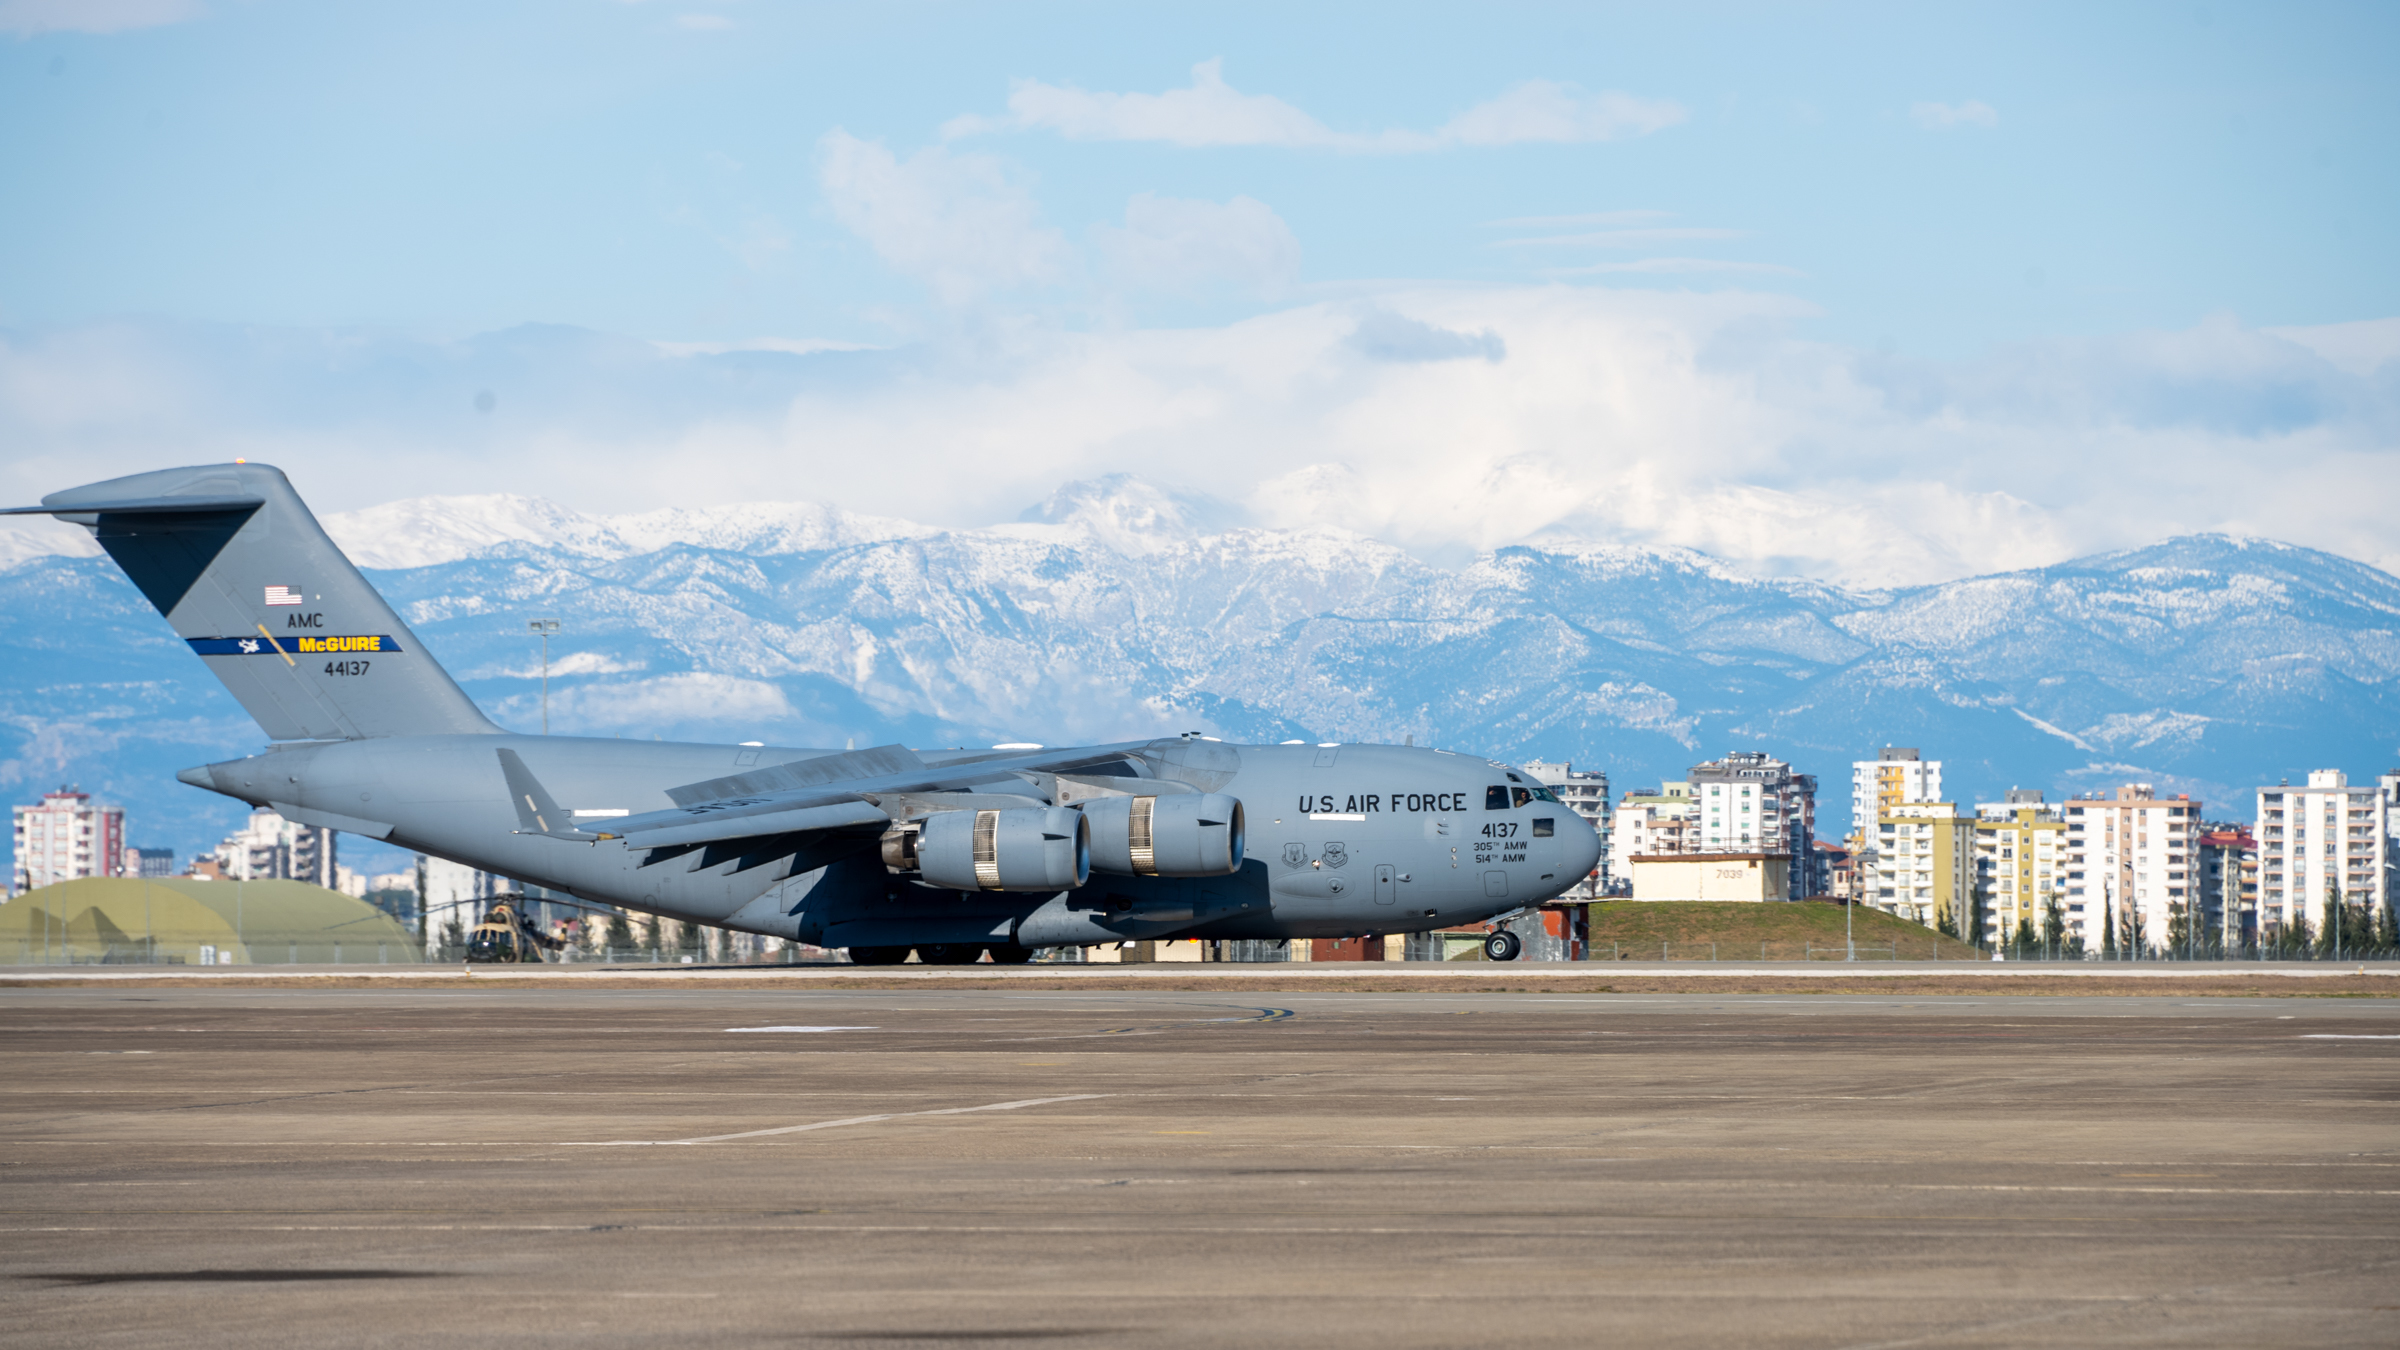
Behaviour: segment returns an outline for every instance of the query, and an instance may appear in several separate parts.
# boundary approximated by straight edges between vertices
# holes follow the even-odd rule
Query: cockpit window
[[[1506,775],[1511,783],[1522,783],[1523,781],[1516,773],[1511,772]]]
[[[1509,810],[1509,789],[1504,785],[1494,785],[1487,788],[1486,810]]]
[[[1547,786],[1537,786],[1532,789],[1532,795],[1535,800],[1557,804],[1563,804]]]
[[[1514,806],[1522,807],[1529,803],[1534,797],[1534,793],[1526,788],[1520,786],[1510,790]]]

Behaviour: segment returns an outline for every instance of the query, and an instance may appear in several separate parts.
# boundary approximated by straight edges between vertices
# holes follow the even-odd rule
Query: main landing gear
[[[1498,962],[1512,961],[1518,957],[1522,949],[1522,940],[1514,933],[1504,928],[1490,933],[1482,944],[1486,960]]]

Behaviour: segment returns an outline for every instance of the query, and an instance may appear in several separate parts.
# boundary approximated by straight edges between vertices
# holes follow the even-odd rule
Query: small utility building
[[[1631,859],[1633,895],[1635,901],[1783,901],[1791,899],[1788,854],[1759,852],[1637,854]]]

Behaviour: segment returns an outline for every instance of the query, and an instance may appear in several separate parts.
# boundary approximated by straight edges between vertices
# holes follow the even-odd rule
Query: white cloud
[[[1948,130],[1963,126],[1996,127],[1999,122],[1999,113],[1991,106],[1980,101],[1970,100],[1953,105],[1936,102],[1919,102],[1912,105],[1909,115],[1920,127],[1929,130]]]
[[[1685,227],[1649,227],[1533,237],[1500,241],[1504,247],[1548,246],[1612,248],[1635,248],[1664,243],[1739,238],[1744,232],[1726,228],[1689,226]]]
[[[1528,228],[1551,229],[1578,226],[1600,225],[1617,226],[1644,224],[1671,219],[1673,213],[1654,209],[1629,209],[1623,210],[1577,214],[1503,219],[1485,222],[1488,228]]]
[[[962,303],[990,290],[1056,279],[1068,258],[1064,236],[1046,224],[1026,187],[1001,160],[988,156],[954,155],[942,148],[927,148],[901,162],[882,144],[861,140],[838,129],[820,139],[820,181],[837,220],[865,240],[894,269],[924,281],[947,303]]]
[[[1298,279],[1302,246],[1284,221],[1269,206],[1242,195],[1224,203],[1161,197],[1144,193],[1128,201],[1124,227],[1100,226],[1093,231],[1094,240],[1120,279],[1145,288],[1187,292],[1227,282],[1263,295],[1281,294]]]
[[[1097,92],[1030,79],[1013,82],[1005,117],[962,116],[943,127],[946,138],[1005,131],[1050,130],[1073,140],[1162,142],[1191,147],[1264,146],[1369,153],[1409,153],[1463,146],[1592,142],[1649,134],[1685,120],[1680,104],[1613,91],[1590,92],[1546,80],[1529,80],[1463,112],[1433,132],[1393,129],[1372,133],[1339,132],[1274,95],[1244,94],[1224,81],[1221,58],[1196,64],[1191,87],[1156,94]]]
[[[0,0],[0,31],[13,32],[21,37],[46,32],[112,33],[167,25],[198,17],[204,10],[197,0]]]
[[[1485,146],[1531,143],[1578,143],[1610,140],[1650,134],[1682,122],[1687,114],[1679,104],[1612,91],[1587,94],[1573,86],[1531,79],[1459,115],[1435,134],[1444,143]]]
[[[1634,274],[1708,274],[1712,273],[1798,276],[1805,275],[1797,269],[1776,264],[1686,257],[1662,256],[1622,262],[1596,264],[1552,270],[1552,275],[1563,276],[1621,273]]]
[[[2388,522],[2400,513],[2400,394],[2389,365],[2216,319],[2185,330],[2024,344],[1966,362],[1913,361],[1800,339],[1793,328],[1814,312],[1792,298],[1555,286],[1388,286],[1213,327],[1071,331],[1026,322],[886,351],[687,353],[571,330],[514,330],[453,343],[389,336],[134,323],[17,337],[0,350],[0,498],[19,503],[102,475],[241,456],[283,465],[321,511],[465,490],[544,496],[584,514],[804,500],[952,527],[1007,521],[1066,481],[1123,472],[1244,506],[1261,525],[1351,529],[1438,559],[1532,538],[1687,545],[1753,569],[1890,585],[2028,565],[2201,529],[2285,539],[2400,570]],[[525,520],[495,498],[501,530],[582,528]],[[501,416],[476,415],[467,398],[485,385],[499,389]]]
[[[2316,326],[2268,328],[2262,332],[2301,345],[2347,373],[2362,376],[2372,375],[2385,365],[2400,361],[2400,317]]]

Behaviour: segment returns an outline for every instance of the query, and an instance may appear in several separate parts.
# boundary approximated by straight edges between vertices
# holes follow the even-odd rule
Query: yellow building
[[[417,936],[381,910],[339,892],[297,881],[92,878],[38,888],[0,904],[0,964],[397,964],[422,962],[424,949]]]
[[[1975,820],[1950,802],[1899,803],[1883,809],[1877,817],[1874,878],[1866,903],[1915,922],[1955,933],[1961,931],[1956,917],[1971,909],[1974,873]]]
[[[2064,914],[2063,887],[2067,857],[2065,822],[2045,806],[2011,804],[2003,808],[1986,807],[1975,826],[1976,870],[1988,898],[1984,939],[2004,945],[2015,939],[2021,919],[2037,937],[2043,932],[2047,907],[2058,902]]]

